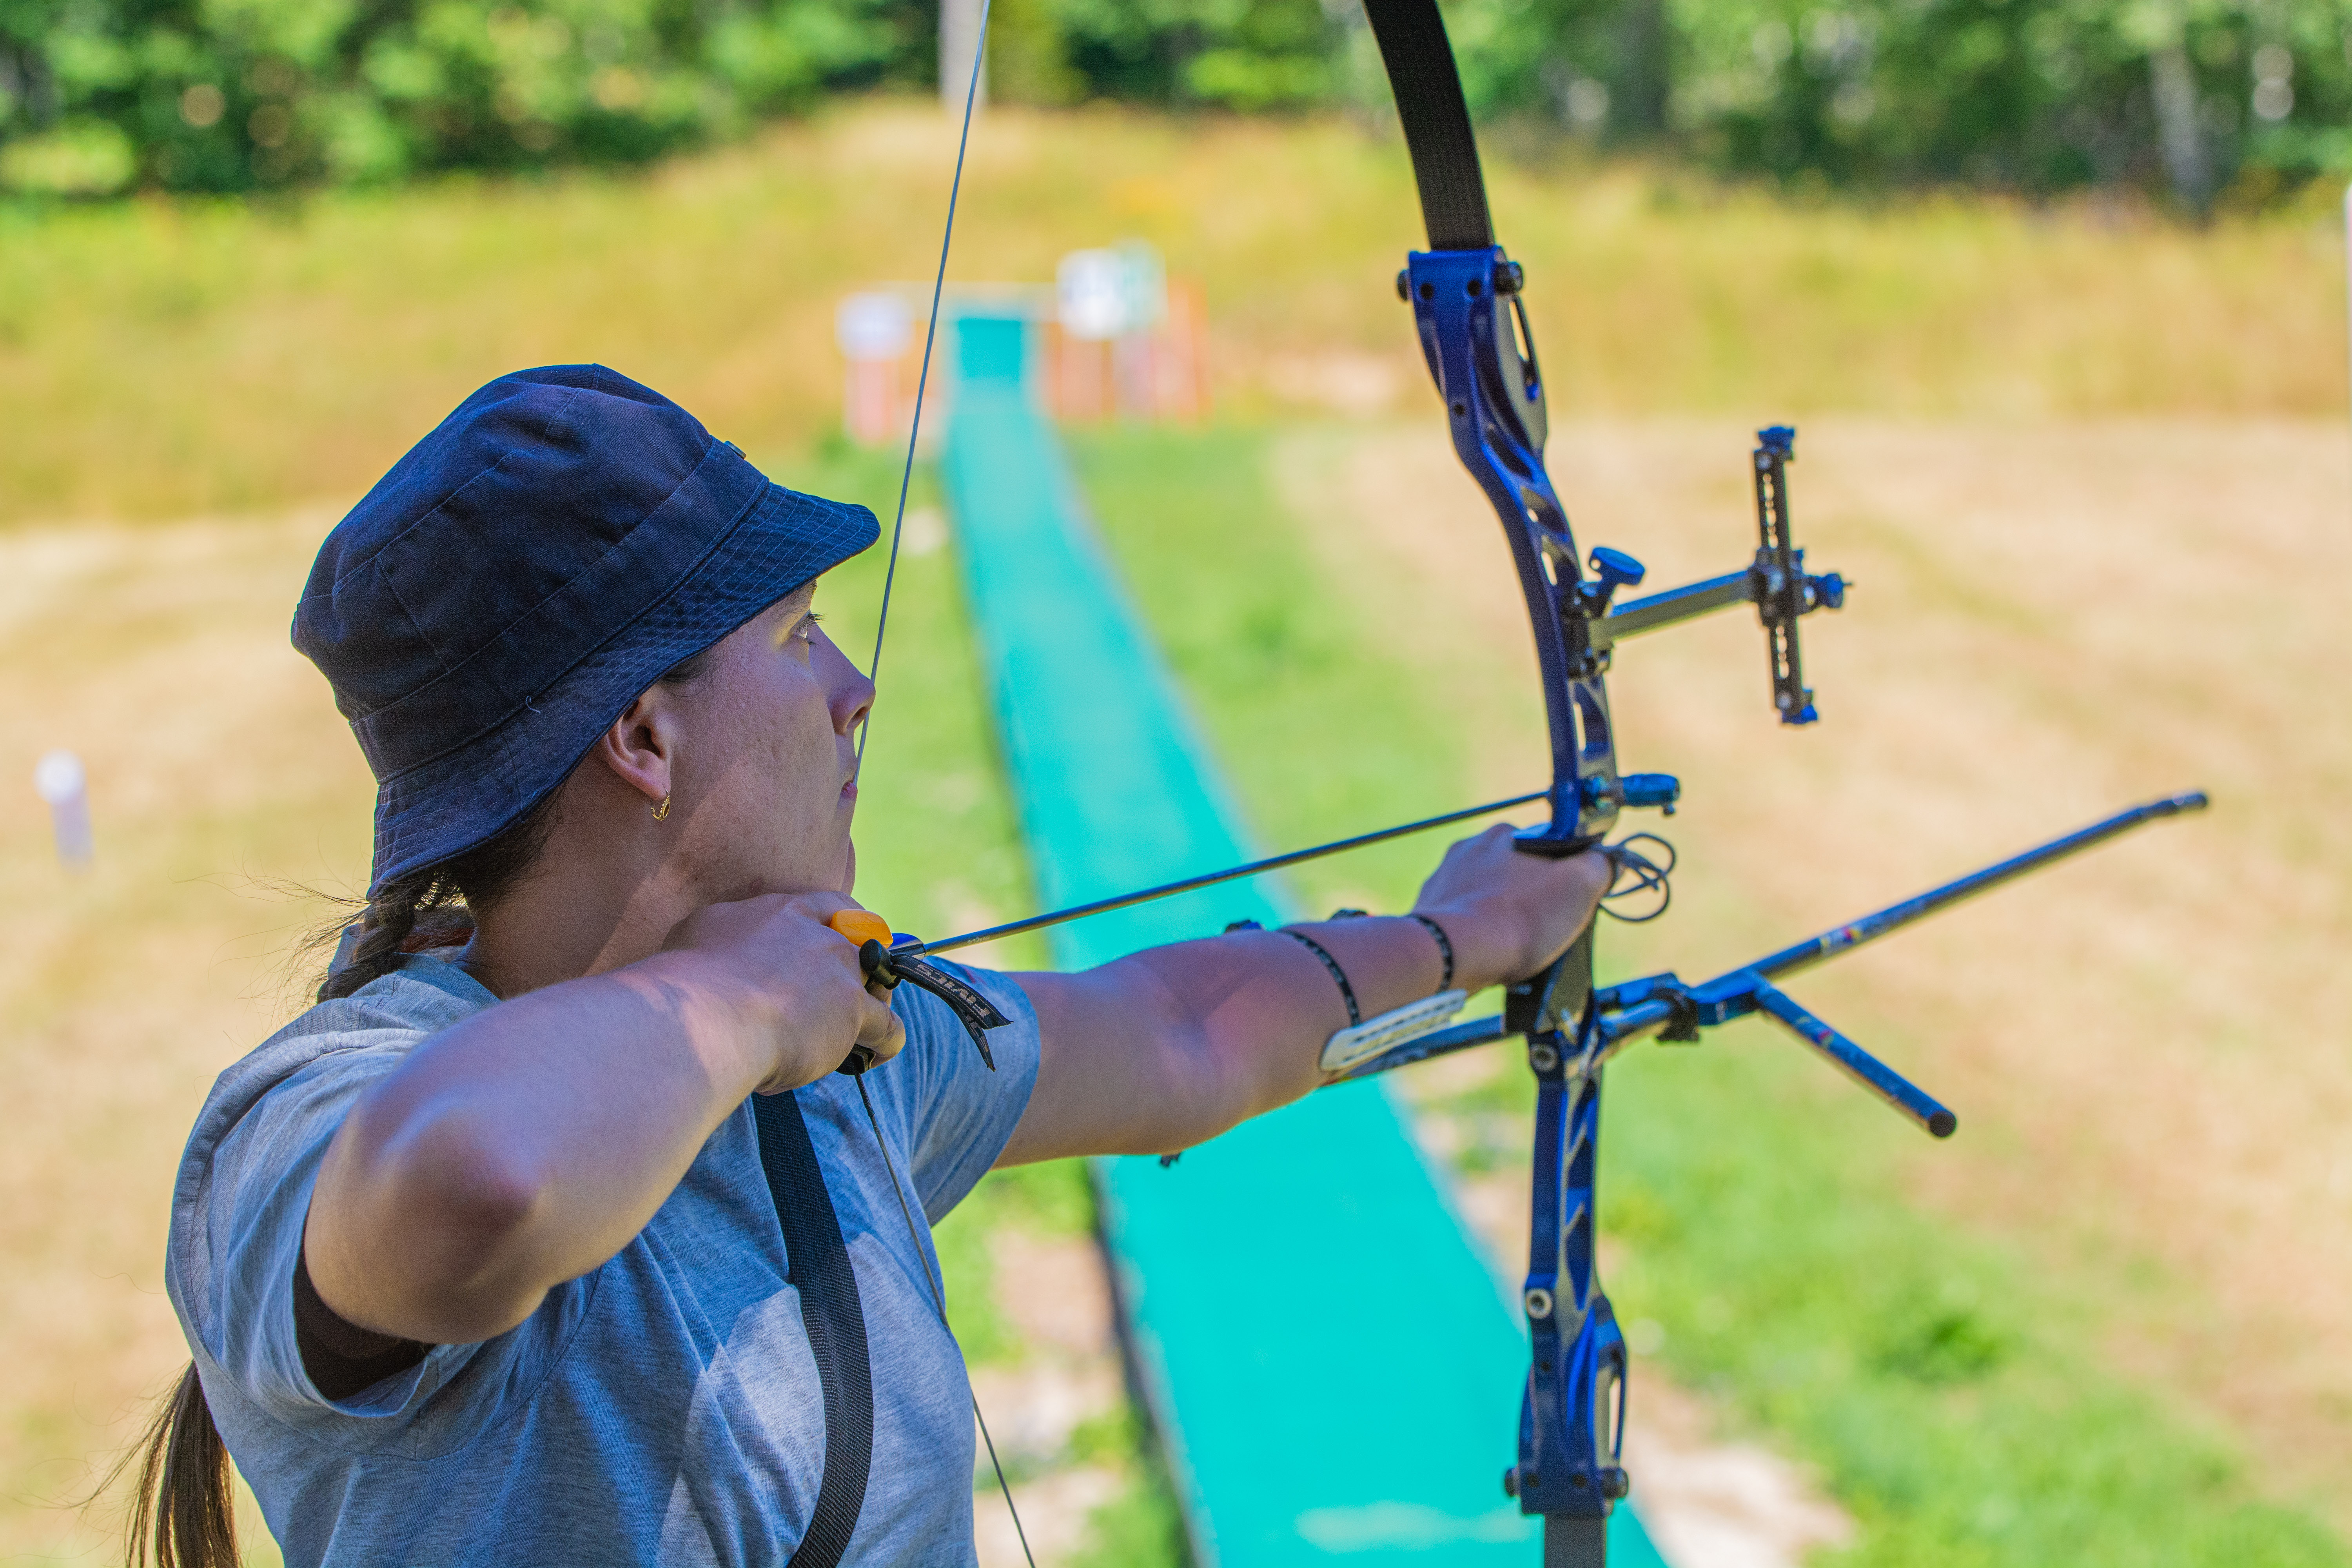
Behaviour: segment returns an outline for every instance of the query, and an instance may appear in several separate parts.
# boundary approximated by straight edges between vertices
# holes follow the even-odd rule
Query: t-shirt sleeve
[[[987,1033],[994,1070],[983,1061],[960,1019],[943,1002],[910,984],[900,984],[893,999],[909,1037],[900,1056],[868,1076],[877,1095],[877,1111],[897,1121],[898,1144],[908,1151],[908,1173],[928,1219],[935,1224],[970,1193],[1008,1143],[1029,1101],[1038,1071],[1039,1046],[1035,1014],[1025,993],[1009,975],[933,959],[932,963],[981,990],[1009,1022]]]
[[[558,1287],[525,1323],[486,1342],[432,1346],[421,1359],[367,1386],[333,1397],[318,1388],[305,1365],[296,1318],[295,1284],[310,1197],[327,1147],[361,1094],[394,1068],[423,1034],[403,1028],[341,1034],[308,1062],[244,1104],[210,1104],[182,1172],[171,1247],[171,1293],[207,1373],[226,1375],[261,1411],[296,1425],[330,1421],[336,1443],[352,1448],[395,1447],[417,1458],[459,1446],[536,1389],[582,1317],[593,1275]]]

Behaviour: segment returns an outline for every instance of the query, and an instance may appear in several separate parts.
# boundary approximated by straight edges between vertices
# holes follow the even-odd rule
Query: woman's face
[[[672,769],[674,805],[693,879],[713,902],[767,893],[824,890],[850,893],[856,874],[851,829],[856,802],[856,730],[874,700],[874,688],[821,630],[812,611],[814,583],[786,597],[719,644],[701,675],[674,690],[683,739]]]

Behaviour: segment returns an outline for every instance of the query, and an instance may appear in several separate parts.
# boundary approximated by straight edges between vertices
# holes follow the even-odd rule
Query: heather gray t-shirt
[[[357,1097],[421,1041],[496,1000],[455,964],[420,956],[347,998],[315,1006],[218,1079],[178,1172],[166,1277],[215,1418],[290,1564],[447,1565],[742,1564],[779,1568],[796,1547],[814,1505],[826,1443],[819,1384],[747,1104],[718,1127],[667,1203],[617,1257],[553,1291],[525,1324],[484,1343],[436,1347],[418,1364],[344,1400],[329,1400],[310,1384],[296,1344],[291,1285],[311,1189],[327,1145]],[[871,1352],[876,1411],[872,1473],[845,1563],[960,1567],[974,1563],[971,1491],[974,1456],[967,1373],[924,1277],[938,1266],[929,1230],[990,1168],[1028,1102],[1038,1063],[1034,1015],[1018,986],[1001,975],[961,970],[1013,1022],[990,1036],[999,1070],[988,1072],[955,1016],[931,996],[903,985],[893,1002],[908,1032],[905,1052],[866,1076],[881,1129],[916,1205],[919,1260],[852,1079],[834,1075],[798,1094],[858,1281]]]

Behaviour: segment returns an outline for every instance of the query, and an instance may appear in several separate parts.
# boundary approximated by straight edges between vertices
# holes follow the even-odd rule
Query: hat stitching
[[[361,721],[393,704],[359,705],[357,712],[346,705],[346,701],[358,705],[358,699],[336,685],[331,678],[330,686],[339,710],[353,726],[355,734]],[[420,639],[427,640],[413,611],[399,596],[395,589],[392,596],[395,605],[408,620],[411,632]],[[331,594],[323,595],[306,595],[299,602],[294,627],[299,635],[301,618],[301,607],[323,597],[331,600]],[[298,634],[296,645],[299,650],[300,645]],[[362,751],[367,749],[362,741]]]
[[[594,749],[607,729],[628,709],[626,703],[597,729],[575,755],[545,784],[497,817],[494,824],[460,845],[432,854],[413,850],[405,862],[397,862],[372,882],[372,887],[410,871],[446,861],[499,835],[564,784]],[[508,780],[509,795],[521,795],[527,786],[521,768],[519,737],[503,728],[489,737],[495,753],[486,761],[485,767]],[[393,841],[393,824],[384,818],[386,791],[380,786],[373,858],[380,858]],[[454,820],[446,807],[435,810],[432,820],[436,823]],[[749,621],[749,616],[711,641],[722,640]],[[632,691],[627,701],[634,702],[641,692]]]
[[[384,552],[406,538],[409,534],[438,516],[449,504],[485,479],[498,472],[516,452],[509,450],[500,454],[497,460],[478,470],[444,495],[432,508],[422,513],[408,526],[391,537],[378,542],[375,548],[338,575],[331,585],[331,590],[340,589],[351,576],[377,561]],[[589,389],[574,387],[560,387],[561,400],[556,408],[549,411],[548,417],[551,418],[565,409]],[[541,383],[521,383],[530,386],[551,386],[555,384]],[[462,403],[459,410],[453,412],[449,418],[454,419],[457,412],[463,412]],[[549,433],[542,428],[542,438]],[[445,418],[444,426],[449,422]],[[665,505],[668,498],[664,496]]]
[[[477,660],[489,655],[510,634],[559,600],[607,563],[614,552],[625,547],[626,537],[583,564],[579,571],[500,627],[472,652],[452,664],[436,648],[436,655],[443,658],[443,668],[430,679],[369,710],[369,718],[429,693],[441,684],[461,674]],[[770,494],[782,489],[761,476],[764,489],[753,491],[732,520],[726,523],[701,553],[683,566],[664,591],[629,619],[610,629],[603,639],[582,653],[581,660],[597,652],[645,615],[667,602],[692,580],[712,553],[722,548]],[[536,692],[549,689],[581,661],[577,658],[572,665],[537,683]],[[666,507],[705,465],[698,462],[695,470],[663,500]],[[632,537],[644,525],[642,521],[629,530]],[[706,450],[705,463],[716,447],[716,443]],[[391,591],[406,612],[405,601],[400,601],[396,589]],[[386,587],[391,589],[390,577],[385,578]],[[412,624],[416,619],[410,610]]]

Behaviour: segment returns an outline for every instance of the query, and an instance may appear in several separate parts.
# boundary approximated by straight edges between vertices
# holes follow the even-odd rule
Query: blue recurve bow
[[[1842,607],[1846,585],[1836,574],[1810,574],[1791,535],[1787,482],[1795,431],[1767,427],[1752,455],[1759,547],[1745,569],[1642,599],[1616,602],[1645,574],[1637,560],[1603,547],[1582,558],[1544,462],[1546,395],[1525,302],[1525,272],[1496,242],[1466,102],[1435,0],[1363,0],[1391,84],[1423,207],[1430,248],[1411,253],[1397,289],[1410,305],[1459,459],[1493,506],[1512,550],[1538,650],[1552,757],[1549,824],[1519,834],[1522,851],[1557,857],[1597,846],[1628,807],[1673,809],[1680,786],[1667,775],[1620,772],[1604,680],[1618,642],[1730,604],[1754,604],[1766,635],[1773,704],[1783,725],[1803,726],[1819,717],[1802,673],[1799,621],[1812,610]],[[1780,991],[1771,980],[2150,819],[2205,805],[2197,793],[2147,804],[1695,986],[1669,973],[1597,989],[1592,929],[1544,973],[1507,988],[1502,1016],[1431,1034],[1360,1065],[1351,1078],[1500,1037],[1521,1037],[1538,1085],[1528,1271],[1520,1298],[1532,1349],[1515,1462],[1503,1483],[1526,1514],[1542,1517],[1545,1568],[1597,1568],[1604,1563],[1606,1518],[1629,1484],[1622,1461],[1627,1352],[1598,1277],[1595,1176],[1603,1066],[1638,1038],[1696,1039],[1698,1029],[1756,1012],[1773,1018],[1937,1138],[1956,1130],[1953,1113]],[[1643,865],[1663,894],[1663,870]]]
[[[1670,870],[1633,847],[1653,834],[1604,842],[1628,808],[1675,809],[1675,778],[1620,771],[1604,680],[1619,642],[1734,604],[1754,605],[1766,637],[1773,707],[1784,726],[1808,726],[1819,716],[1802,671],[1799,622],[1815,610],[1842,607],[1847,585],[1836,573],[1811,574],[1790,531],[1788,483],[1795,431],[1764,428],[1751,457],[1759,544],[1746,567],[1665,592],[1620,601],[1646,574],[1633,556],[1605,547],[1581,553],[1542,458],[1547,434],[1545,390],[1525,301],[1526,274],[1495,240],[1471,121],[1436,0],[1362,0],[1386,66],[1416,179],[1429,242],[1398,275],[1461,462],[1492,505],[1509,543],[1528,612],[1548,716],[1553,776],[1547,789],[929,942],[903,934],[862,945],[869,976],[932,989],[961,1015],[977,1045],[1003,1019],[922,958],[1544,799],[1551,819],[1517,836],[1522,852],[1559,858],[1601,847],[1632,882],[1611,896],[1656,894],[1662,913]],[[1769,1017],[1934,1137],[1952,1134],[1954,1113],[1797,1003],[1772,983],[1941,909],[2153,820],[2204,808],[2207,797],[2192,791],[2140,805],[1696,984],[1667,972],[1603,987],[1595,983],[1593,928],[1542,973],[1507,987],[1500,1015],[1410,1036],[1332,1078],[1344,1082],[1508,1037],[1520,1038],[1538,1085],[1528,1271],[1520,1298],[1531,1344],[1515,1460],[1503,1481],[1526,1515],[1542,1517],[1544,1568],[1602,1568],[1608,1515],[1629,1486],[1622,1463],[1628,1352],[1597,1273],[1596,1154],[1603,1068],[1620,1051],[1643,1039],[1690,1042],[1704,1029],[1756,1013]],[[924,357],[926,380],[940,298],[936,280]]]

